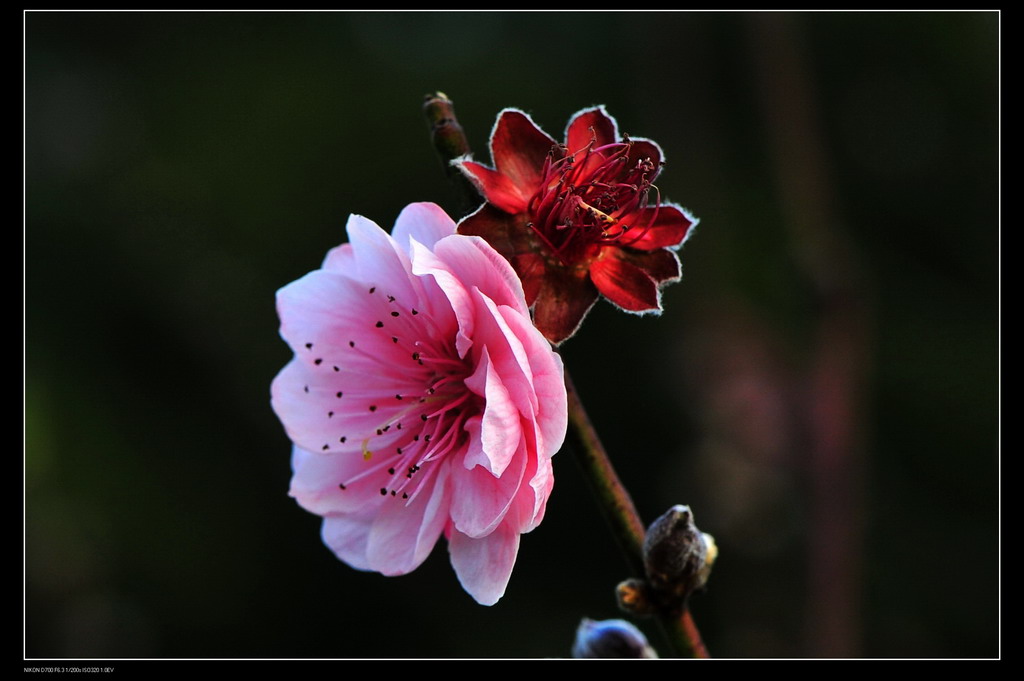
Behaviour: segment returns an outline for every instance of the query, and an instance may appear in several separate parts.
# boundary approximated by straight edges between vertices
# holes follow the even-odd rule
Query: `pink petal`
[[[465,357],[473,344],[474,324],[475,320],[474,306],[469,293],[461,280],[450,271],[449,265],[421,244],[414,242],[412,256],[412,272],[419,277],[432,277],[438,289],[447,300],[457,323],[457,331],[455,337],[456,349],[460,357]]]
[[[614,143],[619,140],[617,123],[614,118],[609,115],[603,106],[578,111],[570,120],[567,126],[565,135],[566,145],[570,153],[574,154],[585,148],[596,134],[595,148]]]
[[[351,244],[345,243],[329,250],[322,264],[322,269],[334,271],[344,274],[350,274],[355,272],[357,267],[354,257],[354,253]]]
[[[347,226],[349,241],[353,248],[358,269],[358,280],[370,286],[380,286],[386,290],[386,294],[394,296],[405,305],[415,305],[421,296],[421,291],[410,280],[410,266],[408,254],[399,247],[391,237],[372,221],[354,214],[349,220]]]
[[[506,305],[498,306],[492,300],[477,290],[473,292],[476,305],[476,321],[479,344],[486,348],[495,371],[508,391],[510,397],[522,416],[532,419],[538,408],[530,359],[522,341],[506,320],[506,316],[522,319],[527,317],[525,312],[520,313]],[[538,335],[533,331],[532,336]]]
[[[410,238],[431,249],[437,241],[455,233],[455,222],[440,207],[432,203],[423,202],[411,204],[404,208],[397,219],[392,234],[392,238],[405,253],[411,254]]]
[[[513,307],[522,314],[527,314],[528,310],[519,277],[505,258],[479,237],[469,237],[453,236],[440,241],[435,245],[434,252],[439,259],[443,260],[450,272],[461,281],[470,282],[486,296],[499,305],[507,305]]]
[[[542,177],[541,173],[548,154],[556,142],[539,128],[526,113],[515,109],[506,109],[500,113],[491,135],[490,144],[492,158],[497,171],[508,178],[511,182],[527,200],[538,190]]]
[[[522,442],[513,460],[501,475],[496,476],[482,466],[469,468],[456,464],[451,467],[451,518],[458,531],[471,537],[481,537],[491,533],[504,518],[522,485],[524,471],[529,456]]]
[[[501,312],[511,332],[522,344],[530,365],[530,375],[533,392],[532,399],[536,406],[533,416],[537,426],[538,441],[534,450],[541,458],[550,458],[561,448],[566,433],[568,416],[563,363],[559,355],[550,351],[547,341],[537,333],[527,317],[517,315],[507,308],[502,308]]]
[[[612,249],[607,249],[611,253],[607,256],[596,259],[591,265],[590,276],[599,291],[609,300],[624,310],[632,312],[661,312],[660,293],[656,284],[643,270],[616,257]]]
[[[456,530],[452,532],[449,541],[449,551],[452,565],[464,589],[481,605],[493,605],[503,596],[515,562],[519,545],[519,533],[501,523],[491,534],[475,540]]]
[[[474,373],[465,379],[465,386],[477,394],[485,398],[485,406],[480,428],[479,437],[471,437],[470,451],[466,454],[465,467],[482,466],[496,476],[500,476],[508,465],[517,449],[521,435],[520,415],[509,395],[507,390],[489,357],[486,346]]]
[[[289,493],[306,510],[323,516],[344,513],[352,513],[377,507],[384,501],[379,492],[380,485],[379,477],[365,475],[354,482],[349,482],[372,464],[368,464],[359,452],[332,454],[311,452],[296,446],[293,450],[292,464],[294,473],[291,482]],[[348,483],[343,489],[338,485]]]
[[[551,459],[529,457],[523,476],[523,482],[520,486],[504,518],[504,523],[510,528],[522,533],[532,531],[543,519],[546,507],[554,482]],[[527,450],[532,449],[527,437]]]
[[[363,513],[343,515],[330,515],[325,517],[321,530],[321,535],[324,542],[335,554],[338,558],[357,570],[369,571],[374,570],[367,557],[367,547],[369,534],[374,518],[374,510],[368,510]]]
[[[449,464],[441,461],[420,473],[433,476],[419,483],[430,487],[407,503],[399,497],[386,497],[370,529],[367,541],[366,554],[372,569],[386,575],[396,575],[409,573],[425,560],[438,540],[448,519],[449,498],[447,481]]]

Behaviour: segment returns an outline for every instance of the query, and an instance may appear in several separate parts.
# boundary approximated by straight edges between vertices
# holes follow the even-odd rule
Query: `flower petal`
[[[629,249],[620,249],[614,257],[633,265],[642,270],[655,281],[659,288],[668,283],[678,281],[681,277],[681,269],[678,256],[675,251],[664,249],[646,252],[642,251],[633,251]]]
[[[502,308],[501,312],[510,330],[521,342],[530,365],[529,369],[530,383],[535,397],[536,411],[531,415],[537,426],[537,437],[536,450],[541,458],[550,458],[559,450],[563,443],[567,425],[567,399],[565,387],[563,363],[559,355],[551,352],[545,340],[534,333],[528,318],[516,315],[507,308]]]
[[[442,462],[424,469],[421,474],[436,476],[433,480],[423,480],[420,484],[427,487],[429,494],[423,493],[406,502],[399,497],[387,497],[374,520],[367,539],[366,555],[372,569],[386,575],[396,575],[409,573],[425,560],[438,540],[448,519],[449,487],[447,483],[449,463]]]
[[[565,135],[566,143],[569,153],[574,154],[585,148],[595,138],[595,148],[618,142],[619,138],[617,122],[607,112],[603,106],[578,111],[570,120],[567,126]]]
[[[294,472],[291,482],[289,493],[304,509],[322,516],[344,513],[353,513],[377,507],[384,499],[379,495],[380,481],[369,475],[364,475],[354,482],[350,482],[342,489],[340,485],[363,473],[368,466],[359,452],[327,454],[307,451],[297,446],[293,448],[292,466]]]
[[[647,178],[652,181],[660,174],[664,161],[664,155],[660,146],[654,141],[644,138],[638,138],[630,137],[630,141],[632,142],[628,156],[628,167],[636,167],[637,163],[642,161],[649,160],[654,166],[654,172]]]
[[[355,569],[365,571],[374,570],[367,557],[367,548],[369,533],[373,523],[375,510],[368,509],[360,513],[340,515],[329,515],[325,517],[321,529],[321,535],[324,543],[334,552],[337,557]]]
[[[464,589],[481,605],[493,605],[504,595],[518,552],[520,537],[519,533],[502,523],[492,533],[482,538],[474,539],[456,530],[452,531],[449,541],[449,551],[452,565]]]
[[[527,305],[531,305],[535,301],[545,274],[546,266],[544,258],[540,253],[540,248],[527,224],[526,214],[509,215],[488,204],[484,204],[481,208],[459,222],[458,229],[459,234],[479,236],[511,263],[521,280]]]
[[[520,489],[529,456],[524,443],[520,440],[520,445],[512,461],[500,475],[495,475],[482,466],[466,467],[457,463],[452,466],[450,482],[452,487],[450,513],[456,530],[471,537],[478,538],[491,533],[504,518]]]
[[[452,236],[441,240],[434,247],[434,254],[445,263],[449,271],[461,281],[471,281],[476,289],[498,305],[509,305],[522,314],[527,314],[528,312],[519,277],[506,259],[479,237]]]
[[[453,162],[473,184],[488,203],[509,214],[516,214],[525,211],[533,192],[530,186],[519,186],[505,174],[468,159],[461,159]]]
[[[466,387],[484,398],[485,407],[478,437],[471,437],[471,444],[465,460],[465,467],[482,466],[495,476],[501,476],[512,458],[521,439],[520,415],[489,355],[488,348],[484,347],[476,371],[464,380]]]
[[[591,278],[599,291],[609,300],[624,310],[631,312],[661,312],[660,295],[657,283],[640,268],[615,256],[615,251],[607,248],[607,255],[603,254],[592,263],[590,271]]]
[[[556,142],[539,128],[525,112],[515,109],[505,109],[499,115],[491,135],[490,144],[492,159],[497,171],[508,178],[517,189],[527,202],[539,188],[542,177],[541,172],[548,154]]]
[[[647,207],[629,219],[634,226],[621,237],[620,244],[627,247],[648,251],[664,248],[677,248],[686,240],[697,221],[680,207],[663,202],[659,207]]]
[[[561,267],[550,267],[539,288],[534,305],[534,322],[537,327],[548,340],[557,345],[573,335],[587,313],[599,297],[598,291],[590,280],[585,269],[570,271]]]
[[[455,233],[455,223],[447,213],[437,205],[432,203],[422,202],[408,205],[399,215],[392,231],[392,238],[397,245],[407,253],[411,255],[411,238],[428,248],[432,248],[437,241]]]
[[[372,221],[354,214],[349,220],[346,229],[355,254],[355,259],[358,269],[358,279],[372,287],[387,285],[386,293],[395,297],[405,305],[414,305],[423,296],[417,281],[415,285],[410,279],[411,270],[408,254],[399,247],[391,237]]]

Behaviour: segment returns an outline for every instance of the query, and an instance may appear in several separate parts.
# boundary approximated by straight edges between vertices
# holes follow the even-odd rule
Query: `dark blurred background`
[[[664,291],[665,315],[639,319],[600,304],[563,353],[594,421],[647,523],[675,503],[691,504],[700,528],[714,535],[722,553],[707,589],[691,607],[713,656],[723,657],[989,657],[999,655],[998,472],[999,14],[992,12],[832,13],[241,13],[27,12],[25,19],[25,654],[30,657],[557,657],[567,655],[579,619],[616,617],[613,586],[628,574],[567,450],[555,458],[556,484],[543,525],[524,538],[508,592],[494,608],[478,607],[457,583],[442,542],[418,572],[398,579],[357,572],[338,562],[319,540],[319,521],[288,498],[290,445],[269,405],[269,383],[290,356],[278,335],[273,292],[313,268],[343,237],[347,215],[356,211],[388,227],[407,202],[432,200],[455,212],[459,203],[431,147],[420,106],[424,94],[441,89],[451,97],[479,160],[487,160],[487,135],[500,108],[519,106],[558,139],[573,111],[603,102],[627,134],[654,138],[667,153],[660,192],[702,219],[682,253],[684,281]],[[655,626],[640,622],[656,647],[665,649]]]

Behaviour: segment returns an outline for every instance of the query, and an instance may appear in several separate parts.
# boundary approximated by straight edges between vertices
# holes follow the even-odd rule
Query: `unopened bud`
[[[680,606],[684,604],[690,593],[704,586],[717,553],[713,538],[699,531],[693,522],[692,512],[686,505],[675,505],[648,527],[643,549],[647,582],[658,595],[659,599]]]
[[[616,588],[616,597],[620,609],[635,616],[644,617],[652,615],[656,610],[648,592],[649,588],[644,580],[631,578],[620,583]]]
[[[629,622],[620,619],[597,621],[584,618],[578,627],[572,651],[573,658],[654,658],[658,657],[642,632]]]

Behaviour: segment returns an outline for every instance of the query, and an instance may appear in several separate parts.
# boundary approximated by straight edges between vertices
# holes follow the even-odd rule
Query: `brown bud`
[[[692,513],[686,505],[676,505],[652,523],[648,529],[643,549],[647,582],[659,601],[670,607],[681,607],[692,592],[704,586],[706,582],[717,551],[712,537],[703,533],[694,525]]]
[[[627,579],[619,584],[616,588],[617,601],[620,609],[635,616],[644,617],[649,616],[656,611],[648,592],[649,588],[644,580],[638,579]]]

